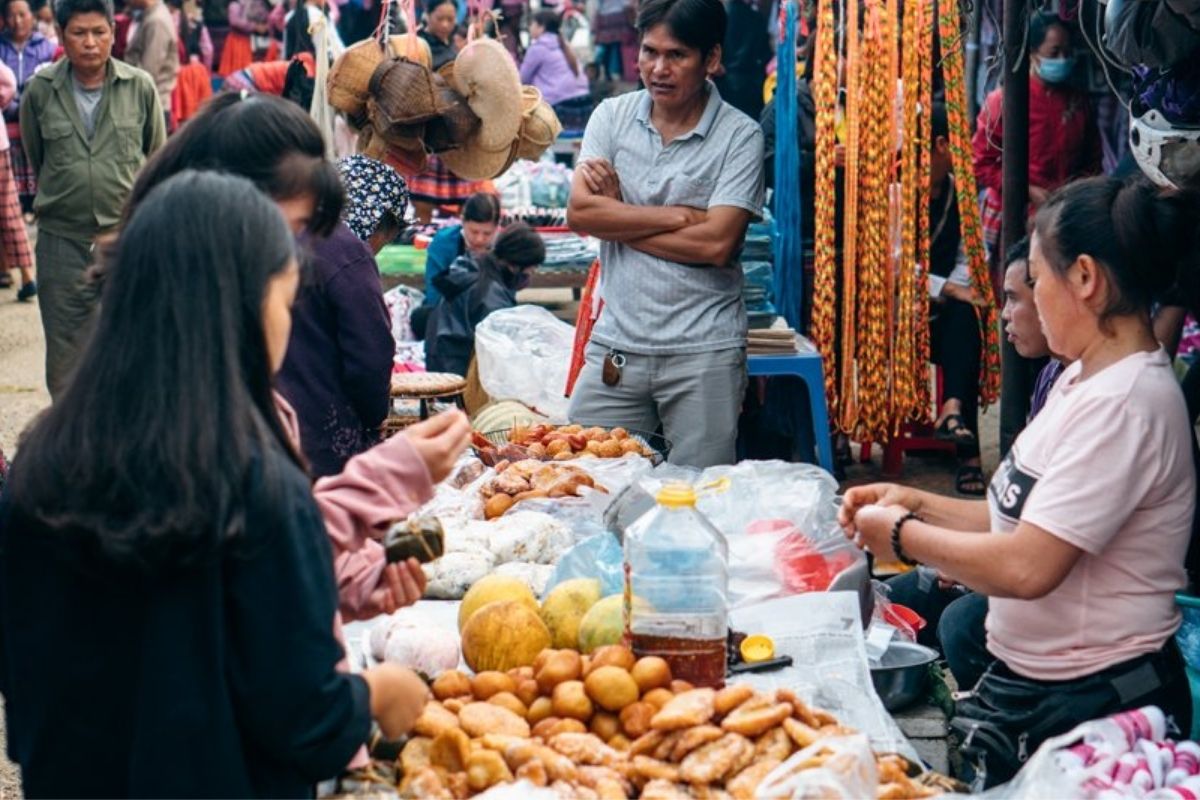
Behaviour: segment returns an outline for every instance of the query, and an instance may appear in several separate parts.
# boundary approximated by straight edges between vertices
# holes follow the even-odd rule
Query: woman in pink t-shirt
[[[1053,196],[1037,213],[1029,267],[1036,303],[1049,348],[1071,362],[1040,412],[1020,436],[992,479],[987,501],[956,500],[886,483],[847,491],[840,519],[849,536],[880,559],[927,564],[946,578],[989,596],[988,651],[996,658],[969,699],[959,704],[954,724],[968,739],[968,763],[983,770],[987,786],[1008,780],[1041,742],[1089,719],[1146,705],[1159,705],[1184,734],[1189,731],[1192,709],[1183,662],[1173,638],[1181,620],[1173,596],[1187,583],[1184,563],[1191,535],[1196,486],[1191,437],[1184,401],[1167,357],[1152,333],[1149,305],[1174,286],[1195,258],[1199,196],[1097,177],[1071,184]]]

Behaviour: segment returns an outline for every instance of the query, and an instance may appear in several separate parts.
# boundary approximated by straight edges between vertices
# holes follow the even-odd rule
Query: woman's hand
[[[466,449],[470,441],[471,427],[466,415],[458,410],[445,412],[408,427],[400,435],[404,436],[413,447],[426,465],[433,483],[440,483],[451,473],[459,457]]]
[[[868,505],[889,506],[899,506],[908,511],[919,513],[921,509],[921,500],[918,491],[892,483],[876,483],[849,489],[843,496],[842,506],[838,515],[838,522],[848,535],[853,534],[856,516],[859,510]]]
[[[422,712],[430,696],[429,688],[421,678],[412,671],[394,664],[385,663],[362,672],[370,691],[370,709],[372,717],[377,721],[385,737],[390,740],[397,739],[411,729]]]
[[[869,551],[880,562],[893,562],[898,560],[892,548],[891,535],[896,522],[909,512],[905,507],[897,506],[865,505],[856,511],[853,521],[853,530],[847,530],[846,536],[852,539],[857,547]]]
[[[363,618],[368,618],[383,614],[391,614],[400,608],[415,604],[422,598],[427,584],[427,580],[419,562],[414,558],[410,558],[406,561],[387,565],[381,575],[378,587],[372,592],[369,600],[363,611]]]

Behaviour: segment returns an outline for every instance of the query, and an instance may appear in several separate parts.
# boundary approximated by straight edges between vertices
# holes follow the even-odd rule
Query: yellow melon
[[[531,666],[539,653],[550,646],[551,636],[538,614],[521,601],[501,600],[484,606],[471,615],[462,631],[462,651],[465,662],[476,672],[491,671],[505,672],[520,667]]]
[[[598,579],[579,578],[566,581],[555,587],[545,598],[542,604],[540,615],[551,633],[554,649],[574,649],[578,647],[579,629],[584,616],[601,598],[602,587]]]
[[[537,600],[527,585],[522,581],[514,577],[492,574],[484,577],[471,586],[461,601],[458,618],[458,628],[461,633],[471,616],[482,607],[491,603],[504,600],[517,602],[526,606],[536,613],[539,608]]]

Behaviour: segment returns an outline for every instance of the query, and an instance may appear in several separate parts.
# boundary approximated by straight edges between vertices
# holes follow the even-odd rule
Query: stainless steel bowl
[[[918,644],[895,640],[890,644],[879,665],[871,668],[872,682],[886,709],[892,712],[904,709],[925,697],[928,688],[929,666],[938,659],[938,653],[932,649]]]

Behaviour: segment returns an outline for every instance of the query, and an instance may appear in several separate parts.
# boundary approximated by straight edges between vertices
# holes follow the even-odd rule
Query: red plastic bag
[[[774,549],[775,569],[786,594],[794,594],[826,590],[837,575],[852,565],[856,559],[854,553],[837,542],[825,542],[823,547],[809,538],[797,527],[786,520],[761,520],[747,525],[747,535],[770,534],[777,538]]]

